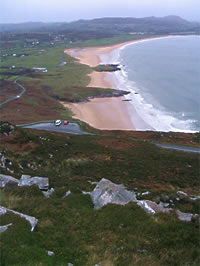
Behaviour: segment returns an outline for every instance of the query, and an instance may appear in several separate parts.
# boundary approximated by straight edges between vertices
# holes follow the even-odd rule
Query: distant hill
[[[90,20],[81,20],[70,23],[76,28],[83,28],[87,27],[88,29],[92,29],[96,28],[101,29],[106,29],[106,31],[110,31],[133,32],[139,32],[168,33],[179,32],[192,31],[196,31],[200,29],[200,23],[196,23],[185,20],[180,17],[176,16],[168,16],[164,17],[156,17],[134,18],[130,18],[132,17],[126,18],[101,18]]]
[[[26,32],[31,31],[44,32],[60,32],[58,33],[75,31],[79,32],[95,32],[113,34],[131,33],[132,32],[139,33],[143,32],[147,33],[164,34],[184,32],[191,32],[200,33],[200,23],[188,21],[177,16],[167,16],[165,17],[152,17],[138,18],[126,17],[128,18],[110,17],[100,18],[89,20],[80,20],[68,23],[51,23],[35,22],[31,22],[16,24],[0,24],[0,32]]]

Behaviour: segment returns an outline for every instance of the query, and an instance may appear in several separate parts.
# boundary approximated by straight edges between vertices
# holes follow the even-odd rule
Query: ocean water
[[[129,102],[135,109],[138,114],[148,125],[145,129],[136,124],[136,128],[144,130],[153,129],[157,131],[166,131],[193,132],[200,131],[200,36],[178,36],[176,37],[169,37],[154,39],[126,45],[116,50],[109,57],[102,57],[102,62],[107,63],[119,63],[122,67],[122,71],[115,72],[115,82],[118,88],[132,92],[125,97],[130,100]]]

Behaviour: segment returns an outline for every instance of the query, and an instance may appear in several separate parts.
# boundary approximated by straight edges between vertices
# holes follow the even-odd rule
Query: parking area
[[[58,132],[71,134],[80,135],[94,135],[91,133],[89,133],[81,130],[79,124],[74,122],[68,122],[68,123],[66,126],[62,120],[62,122],[60,125],[56,126],[54,122],[44,123],[40,123],[32,125],[24,126],[24,128],[28,128],[40,130],[44,130],[54,132]]]

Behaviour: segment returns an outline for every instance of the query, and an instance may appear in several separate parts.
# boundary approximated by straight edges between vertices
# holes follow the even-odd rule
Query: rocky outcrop
[[[0,206],[0,215],[3,215],[7,213],[8,212],[10,212],[14,214],[19,216],[20,217],[25,219],[30,223],[31,227],[31,232],[33,231],[35,227],[38,222],[38,221],[39,220],[34,217],[20,213],[10,209],[8,209],[2,206]]]
[[[93,68],[95,71],[100,72],[111,72],[120,71],[121,69],[120,65],[118,64],[100,64],[100,65]]]
[[[88,100],[96,98],[100,98],[115,97],[120,97],[126,95],[127,95],[131,92],[120,90],[113,90],[112,92],[108,93],[103,93],[99,95],[93,96],[88,97]]]
[[[47,191],[49,187],[49,182],[48,178],[42,177],[32,177],[28,175],[22,175],[20,180],[19,182],[19,186],[29,186],[36,185],[38,186],[40,190],[44,190]]]
[[[106,205],[110,203],[124,205],[132,201],[136,201],[136,194],[133,192],[126,190],[124,186],[115,184],[110,181],[106,179],[102,179],[97,185],[93,191],[92,190],[91,196],[94,206],[95,209],[99,209]]]
[[[137,200],[136,195],[136,193],[131,191],[126,190],[124,186],[115,184],[110,181],[106,179],[102,179],[91,193],[89,193],[91,197],[94,204],[94,209],[99,209],[108,204],[115,204],[124,205],[129,203],[130,202],[134,202],[148,213],[153,214],[155,214],[159,212],[165,213],[169,213],[173,211],[175,211],[176,214],[181,221],[190,222],[194,220],[198,219],[199,216],[196,214],[187,213],[183,213],[178,210],[175,210],[171,208],[167,208],[162,205],[163,204],[158,204],[155,202],[148,200]]]
[[[6,186],[18,186],[19,182],[19,180],[11,176],[0,174],[0,188],[4,188]]]

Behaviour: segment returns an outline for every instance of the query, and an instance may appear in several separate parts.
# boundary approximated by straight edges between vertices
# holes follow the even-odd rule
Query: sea
[[[135,123],[135,117],[131,117],[137,130],[146,130],[184,132],[196,132],[200,131],[200,36],[171,36],[140,41],[125,45],[115,50],[108,56],[105,55],[101,57],[102,63],[115,63],[120,64],[121,70],[114,73],[114,79],[115,85],[119,89],[125,90],[131,92],[126,97],[130,107],[133,106],[135,110],[145,123],[141,128],[141,123]],[[130,117],[134,116],[130,108]]]

